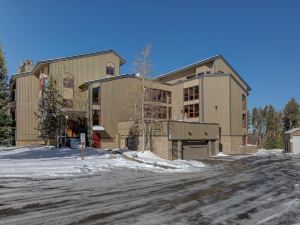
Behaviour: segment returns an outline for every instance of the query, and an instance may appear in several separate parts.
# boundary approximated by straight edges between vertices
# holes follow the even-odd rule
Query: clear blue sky
[[[133,61],[136,55],[146,43],[152,43],[153,47],[152,56],[154,75],[166,72],[216,54],[222,54],[253,88],[249,98],[249,107],[273,103],[280,110],[293,95],[300,103],[300,1],[294,0],[271,1],[253,0],[246,1],[236,0],[192,1],[184,0],[144,1],[140,0],[124,1],[68,0],[34,1],[0,0],[0,40],[6,53],[6,57],[10,74],[15,72],[22,59],[32,59],[36,62],[45,59],[109,49],[114,49],[128,61],[122,68],[122,73],[133,73]]]

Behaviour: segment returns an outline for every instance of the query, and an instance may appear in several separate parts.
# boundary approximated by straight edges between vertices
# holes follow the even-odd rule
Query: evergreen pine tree
[[[283,112],[284,116],[283,114],[284,131],[297,127],[300,125],[300,111],[299,104],[297,103],[295,98],[291,98],[291,99],[286,105]]]
[[[36,114],[39,120],[38,129],[40,133],[40,136],[44,141],[46,145],[49,139],[53,139],[62,134],[65,128],[66,122],[66,116],[63,110],[63,102],[61,96],[58,91],[56,87],[56,82],[51,76],[48,83],[44,88],[41,97],[39,101],[39,113]]]
[[[5,60],[1,45],[0,46],[0,145],[10,145],[12,144],[13,136],[12,121],[10,115],[10,108],[11,104],[10,99],[10,91],[8,83],[8,74]]]

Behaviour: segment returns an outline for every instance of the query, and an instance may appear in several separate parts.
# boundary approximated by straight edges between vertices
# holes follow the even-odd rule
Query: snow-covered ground
[[[65,148],[57,149],[53,147],[23,147],[19,148],[0,149],[0,177],[51,177],[70,176],[86,174],[95,174],[119,167],[135,169],[142,169],[157,172],[191,172],[198,171],[205,166],[203,163],[195,161],[177,160],[173,161],[165,160],[148,151],[142,152],[134,152],[130,151],[124,153],[126,157],[121,154],[112,154],[114,151],[100,150],[89,148],[85,149],[85,159],[81,161],[81,150]]]
[[[204,160],[204,165],[200,162],[179,160],[173,161],[164,160],[149,152],[124,152],[123,156],[119,154],[115,155],[108,151],[98,151],[90,150],[90,155],[82,162],[80,158],[80,150],[60,149],[53,149],[46,147],[37,147],[33,148],[11,148],[7,150],[0,150],[0,225],[15,224],[121,224],[144,225],[169,224],[182,225],[188,224],[219,225],[251,225],[255,224],[274,225],[295,225],[300,223],[300,155],[284,154],[279,150],[261,150],[257,153],[243,157],[239,156],[219,156]]]

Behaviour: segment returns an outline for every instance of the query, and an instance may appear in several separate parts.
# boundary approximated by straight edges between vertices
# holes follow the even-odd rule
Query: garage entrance
[[[199,160],[209,156],[209,154],[208,141],[183,141],[182,144],[183,155],[183,159],[187,160],[191,160],[191,159],[195,160]]]

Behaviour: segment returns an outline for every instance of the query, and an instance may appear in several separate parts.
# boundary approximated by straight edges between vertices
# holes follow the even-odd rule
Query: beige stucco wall
[[[42,143],[38,137],[38,131],[36,130],[38,123],[37,118],[35,114],[38,108],[39,84],[38,78],[33,75],[18,77],[16,80],[16,145],[18,146],[23,145],[27,145],[33,143]]]
[[[203,83],[202,87],[203,97],[203,105],[199,108],[203,109],[201,113],[204,117],[202,121],[215,123],[219,123],[222,131],[222,135],[230,135],[230,111],[229,98],[230,94],[229,85],[230,80],[228,76],[224,76],[220,77],[203,77]],[[217,109],[214,107],[217,106]]]
[[[243,137],[241,136],[233,136],[225,135],[221,137],[222,149],[225,154],[242,154],[243,152],[241,148],[242,144]]]
[[[216,73],[220,71],[223,71],[224,74],[232,74],[233,76],[243,88],[245,90],[247,90],[247,86],[245,85],[234,71],[221,59],[216,59],[214,62],[214,72]]]
[[[167,137],[165,136],[155,136],[157,137],[153,137],[153,152],[159,156],[160,157],[166,159],[170,159],[170,154],[171,152],[169,150],[169,142]]]
[[[139,117],[140,113],[140,108],[139,103],[140,95],[138,94],[140,89],[140,80],[136,79],[126,78],[101,83],[100,90],[101,88],[101,110],[101,125],[105,128],[105,132],[108,138],[115,140],[117,133],[117,126],[118,122],[126,121],[130,120],[134,120]]]
[[[182,122],[174,121],[170,121],[168,126],[169,132],[169,139],[180,140],[202,140],[206,139],[206,140],[210,139],[215,140],[219,139],[219,125],[217,124],[208,124],[194,123]]]
[[[245,114],[247,118],[247,107],[246,107],[245,111],[242,106],[242,95],[244,94],[247,100],[247,95],[234,79],[230,78],[230,82],[231,96],[230,104],[231,108],[230,113],[231,128],[230,126],[231,131],[231,135],[247,135],[247,125],[246,128],[243,128],[242,119],[242,115]],[[246,123],[247,121],[247,119],[246,118]]]

